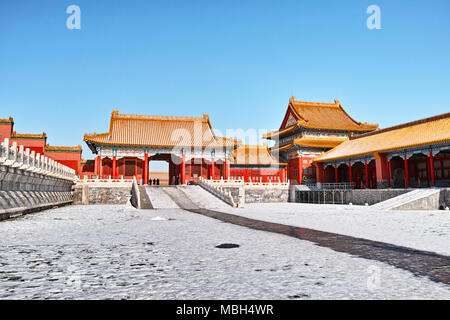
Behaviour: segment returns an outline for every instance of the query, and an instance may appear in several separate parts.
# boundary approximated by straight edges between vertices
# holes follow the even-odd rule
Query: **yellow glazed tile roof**
[[[278,165],[280,164],[277,160],[271,153],[267,145],[240,145],[237,149],[233,150],[232,157],[229,164],[244,165]]]
[[[12,117],[8,117],[10,118],[0,118],[0,124],[13,124],[14,122]]]
[[[268,138],[289,132],[300,126],[313,129],[323,129],[345,131],[352,131],[365,132],[374,130],[378,128],[378,125],[374,124],[362,123],[355,120],[345,111],[338,100],[335,100],[334,103],[324,103],[300,101],[295,101],[295,97],[291,97],[289,103],[288,112],[291,111],[295,116],[297,123],[286,128],[281,129],[278,131],[271,132],[263,136],[264,138]]]
[[[18,133],[15,131],[14,130],[11,136],[11,139],[43,139],[47,138],[47,136],[45,132],[41,134],[36,134],[22,133]]]
[[[310,147],[323,148],[333,148],[345,141],[349,138],[329,137],[317,137],[303,136],[300,138],[296,138],[292,143],[282,146],[278,148],[272,149],[273,152],[277,152],[285,150],[290,148],[295,145],[298,146]]]
[[[45,152],[82,152],[82,148],[81,145],[75,146],[52,146],[47,144],[45,147]]]
[[[314,159],[314,162],[321,162],[370,154],[390,151],[418,146],[440,143],[450,142],[450,113],[413,122],[361,135],[344,142],[335,148]]]
[[[176,146],[229,147],[233,147],[239,144],[238,140],[228,138],[216,137],[212,129],[208,115],[204,114],[203,118],[197,117],[152,116],[140,115],[127,115],[119,114],[117,110],[112,112],[110,123],[110,129],[108,133],[94,134],[86,134],[83,140],[101,144],[143,146],[151,146],[172,147]]]

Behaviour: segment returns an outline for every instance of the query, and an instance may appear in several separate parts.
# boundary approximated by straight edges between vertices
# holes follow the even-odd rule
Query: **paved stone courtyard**
[[[125,206],[71,206],[51,210],[0,223],[0,299],[7,299],[196,299],[412,299],[416,298],[435,299],[450,299],[450,287],[376,261],[363,259],[317,246],[312,243],[282,235],[240,227],[179,209],[151,210],[139,210]],[[223,249],[215,247],[223,243],[239,244],[239,248]]]

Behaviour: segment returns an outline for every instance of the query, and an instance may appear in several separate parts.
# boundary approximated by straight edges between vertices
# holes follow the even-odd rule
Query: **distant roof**
[[[8,117],[10,118],[0,118],[0,124],[14,124],[14,121],[12,117]]]
[[[278,165],[280,164],[275,157],[271,154],[270,150],[267,145],[240,145],[237,149],[233,150],[232,157],[229,164],[244,165]]]
[[[349,140],[344,142],[335,148],[314,159],[313,162],[320,162],[352,157],[379,152],[384,152],[391,151],[419,146],[450,142],[450,113],[440,115],[376,131],[353,137]]]
[[[268,138],[291,131],[300,126],[308,128],[333,130],[366,132],[374,130],[378,128],[378,125],[359,122],[353,119],[343,108],[338,100],[334,100],[334,103],[324,103],[300,101],[296,101],[294,96],[289,99],[289,105],[285,117],[292,114],[293,118],[289,119],[288,124],[283,127],[285,120],[279,130],[267,134],[263,137]]]
[[[20,133],[18,133],[15,131],[14,130],[11,136],[11,139],[46,139],[47,137],[46,133],[45,132],[40,134]]]
[[[75,146],[52,146],[47,144],[45,147],[45,152],[82,152],[82,148],[81,145]]]
[[[204,113],[203,117],[186,117],[164,116],[131,115],[119,114],[116,110],[111,113],[110,127],[109,132],[98,134],[85,134],[84,141],[93,143],[115,145],[150,146],[173,147],[201,146],[204,147],[233,147],[239,144],[239,140],[220,137],[216,137],[212,129],[208,115]]]

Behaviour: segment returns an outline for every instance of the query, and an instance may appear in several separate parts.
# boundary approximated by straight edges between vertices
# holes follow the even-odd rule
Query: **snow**
[[[217,197],[204,189],[200,186],[196,185],[190,185],[188,186],[177,186],[177,188],[183,192],[190,200],[200,208],[215,209],[221,209],[230,208],[230,205],[221,200]]]
[[[164,187],[160,187],[152,186],[154,187],[149,186],[151,187],[146,187],[146,190],[153,207],[153,208],[158,209],[168,209],[179,208],[179,206],[163,191]]]
[[[259,204],[246,204],[244,208],[227,208],[225,212],[260,220],[336,233],[399,245],[446,255],[450,255],[450,212],[441,210],[429,211],[400,211],[396,210],[388,211],[361,206],[312,204],[292,203],[261,203]]]
[[[218,198],[202,188],[203,187],[192,185],[186,185],[188,186],[150,187],[145,187],[154,209],[169,209],[180,208],[163,190],[168,190],[173,192],[175,188],[185,194],[192,202],[195,206],[203,208],[216,209],[222,209],[230,207],[230,206]]]
[[[283,235],[254,230],[230,224],[178,209],[138,210],[124,206],[70,206],[51,210],[0,223],[0,299],[72,299],[329,299],[450,299],[450,287],[376,261],[363,259],[317,246],[312,243]],[[238,243],[240,248],[222,249],[214,247],[222,243]],[[168,220],[152,220],[161,217]],[[292,212],[299,209],[292,206]]]

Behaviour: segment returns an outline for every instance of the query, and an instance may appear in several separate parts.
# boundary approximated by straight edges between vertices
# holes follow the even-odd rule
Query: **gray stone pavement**
[[[441,299],[450,299],[450,287],[379,262],[356,257],[317,246],[310,242],[282,235],[241,227],[178,209],[158,210],[136,210],[130,207],[98,205],[94,206],[71,206],[46,211],[15,220],[0,222],[0,299],[72,299],[318,299],[412,299],[416,298]],[[239,248],[223,249],[215,247],[223,243],[239,243]]]

